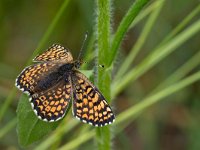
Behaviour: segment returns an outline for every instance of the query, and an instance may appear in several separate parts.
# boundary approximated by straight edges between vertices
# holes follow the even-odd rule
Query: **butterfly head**
[[[78,60],[77,59],[74,63],[74,67],[77,69],[79,69],[82,64],[84,63],[82,59]]]

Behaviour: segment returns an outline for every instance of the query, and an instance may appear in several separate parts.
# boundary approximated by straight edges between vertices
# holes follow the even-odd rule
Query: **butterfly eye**
[[[75,68],[79,69],[82,63],[83,63],[81,59],[80,62],[78,59],[77,62],[76,60],[74,64]]]

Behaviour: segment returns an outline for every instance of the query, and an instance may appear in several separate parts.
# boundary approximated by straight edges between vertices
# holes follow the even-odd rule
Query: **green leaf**
[[[34,113],[29,101],[28,102],[28,98],[26,95],[22,95],[18,104],[17,113],[17,125],[18,139],[21,146],[27,146],[39,140],[40,140],[49,133],[57,127],[60,121],[51,123],[42,121],[38,119],[36,115]]]

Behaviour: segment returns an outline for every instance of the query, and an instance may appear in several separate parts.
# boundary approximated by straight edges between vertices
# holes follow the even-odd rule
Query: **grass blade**
[[[171,75],[160,84],[152,91],[150,95],[153,93],[154,93],[160,89],[161,89],[167,86],[168,85],[172,84],[172,83],[176,82],[182,78],[196,67],[200,64],[200,51],[191,58],[184,64],[179,68]]]
[[[5,125],[5,127],[1,128],[0,133],[0,140],[5,134],[6,136],[6,133],[10,131],[10,130],[16,126],[17,122],[17,118],[14,118],[14,119],[10,121],[10,122]]]
[[[152,28],[154,23],[155,23],[156,19],[157,18],[164,3],[165,2],[161,0],[157,5],[158,5],[154,11],[150,16],[147,22],[144,27],[142,32],[139,38],[136,43],[131,50],[130,53],[124,61],[122,65],[120,67],[115,78],[116,78],[116,80],[121,78],[124,73],[130,68],[131,64],[135,58],[138,53],[140,52],[141,48],[145,42]]]
[[[40,149],[44,150],[47,149],[52,145],[59,140],[60,140],[60,134],[65,134],[70,131],[75,127],[77,126],[79,122],[77,120],[73,119],[70,120],[70,124],[67,124],[66,126],[66,120],[67,120],[69,119],[64,119],[64,120],[59,127],[60,128],[57,128],[53,134],[40,144],[36,147],[35,148],[34,150],[42,150]]]
[[[136,0],[131,6],[130,8],[120,23],[119,27],[118,27],[111,44],[110,54],[108,56],[109,62],[109,66],[111,65],[116,55],[118,49],[120,45],[125,34],[129,28],[129,27],[135,18],[142,9],[149,1],[150,0]]]
[[[75,149],[83,143],[91,139],[95,136],[95,133],[93,129],[92,131],[86,132],[87,133],[80,135],[82,136],[79,136],[73,140],[69,142],[57,150],[66,150]]]
[[[166,88],[150,96],[148,96],[142,100],[137,104],[131,107],[125,111],[123,112],[119,115],[118,116],[116,123],[117,124],[123,123],[125,120],[129,120],[130,121],[132,117],[146,109],[148,107],[154,104],[168,96],[173,94],[173,93],[177,92],[182,89],[186,87],[199,80],[200,80],[200,71],[197,72],[182,80],[169,86]]]
[[[114,83],[113,86],[113,91],[112,96],[115,96],[121,91],[129,84],[134,80],[135,80],[140,76],[150,69],[155,65],[161,60],[162,60],[171,53],[178,47],[186,41],[200,31],[200,20],[198,20],[189,27],[184,31],[175,37],[174,38],[174,39],[164,44],[163,46],[159,47],[152,52],[145,60],[136,67],[127,73],[123,78],[123,80],[119,80]]]

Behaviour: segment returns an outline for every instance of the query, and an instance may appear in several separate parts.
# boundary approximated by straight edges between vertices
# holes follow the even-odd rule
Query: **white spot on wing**
[[[49,121],[45,118],[41,120],[43,120],[43,121],[47,122]]]
[[[53,121],[58,121],[63,118],[65,114],[55,120]]]
[[[24,91],[25,94],[29,95],[31,94],[27,91]]]
[[[41,120],[42,120],[41,116],[36,116]]]
[[[34,109],[34,113],[38,116],[37,110]]]
[[[93,125],[92,122],[89,122],[90,125]]]
[[[15,86],[18,87],[18,83],[17,82],[18,79],[16,79],[15,82]]]
[[[34,110],[34,105],[35,104],[31,103],[31,106]]]
[[[87,121],[86,120],[82,120],[82,122],[87,123]]]
[[[79,120],[81,119],[77,116],[74,117]]]

